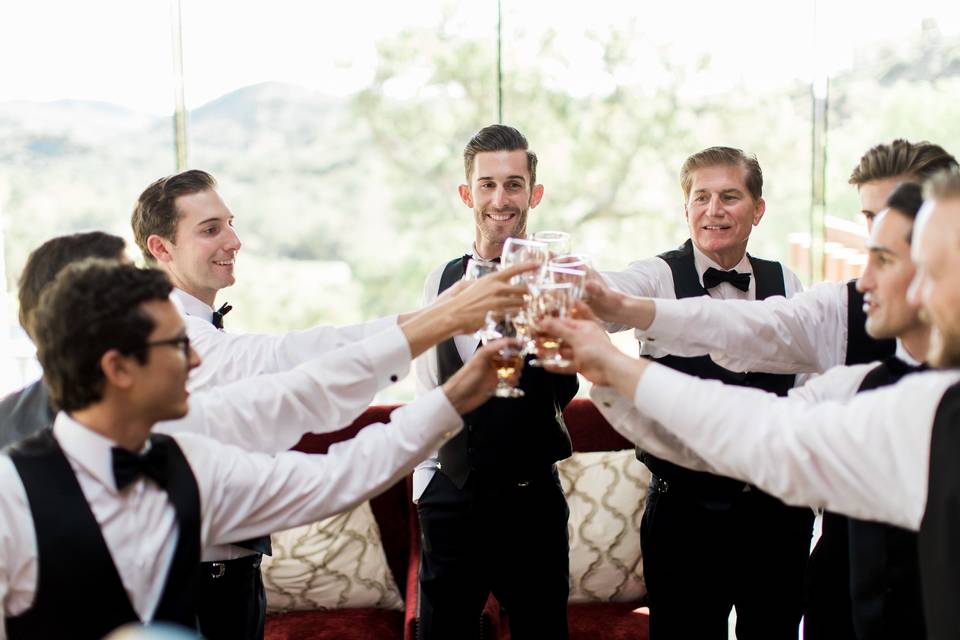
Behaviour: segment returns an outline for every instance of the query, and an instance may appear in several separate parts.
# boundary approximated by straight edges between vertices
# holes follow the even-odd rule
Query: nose
[[[907,291],[907,299],[908,303],[914,306],[921,306],[923,297],[924,279],[922,273],[918,270],[910,284]]]
[[[502,208],[507,202],[507,195],[505,190],[502,185],[498,186],[494,194],[493,201],[493,205],[498,209]]]
[[[189,353],[187,363],[189,371],[197,367],[201,364],[201,359],[197,351],[191,346],[189,349]]]
[[[705,214],[709,216],[715,216],[722,215],[722,203],[719,194],[714,194],[710,199],[706,209]]]
[[[230,226],[227,230],[227,243],[224,247],[233,252],[239,251],[242,245],[239,235],[234,227]]]
[[[875,278],[873,272],[872,261],[868,258],[867,264],[860,278],[857,279],[856,286],[857,291],[862,294],[871,291],[875,288]]]

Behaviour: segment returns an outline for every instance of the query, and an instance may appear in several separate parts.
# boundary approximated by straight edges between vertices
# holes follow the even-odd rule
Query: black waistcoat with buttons
[[[896,339],[879,340],[871,337],[866,331],[866,314],[863,309],[864,295],[857,290],[857,280],[850,280],[846,285],[848,296],[847,323],[847,338],[846,353],[844,365],[864,364],[881,360],[893,356],[896,350]]]
[[[563,408],[576,394],[578,383],[576,376],[549,373],[541,368],[524,366],[519,384],[525,395],[519,398],[492,398],[481,406],[463,416],[465,428],[439,450],[440,471],[447,475],[461,489],[472,470],[507,478],[520,477],[532,473],[542,473],[558,460],[568,457],[572,451],[571,442],[562,415]],[[453,376],[463,363],[453,338],[436,345],[439,384]],[[445,266],[439,285],[440,294],[462,278],[465,270],[465,259],[457,258]]]
[[[960,543],[960,466],[957,462],[960,451],[960,384],[955,384],[945,393],[937,409],[932,430],[927,499],[918,537],[921,583],[928,637],[932,640],[957,639],[960,629]]]
[[[656,362],[676,370],[701,378],[718,380],[727,384],[758,388],[783,396],[793,387],[795,377],[791,375],[779,375],[753,372],[745,373],[734,372],[718,366],[709,356],[689,357],[667,356],[656,358]],[[744,488],[744,482],[703,472],[692,471],[651,455],[638,448],[638,456],[656,476],[666,481],[681,484],[689,489],[714,494],[723,494],[739,492]],[[692,242],[689,238],[679,249],[658,255],[669,265],[672,274],[675,293],[678,299],[708,295],[701,283],[695,265]],[[758,259],[748,255],[753,271],[757,300],[772,296],[785,294],[782,266],[776,262]]]
[[[99,527],[70,464],[50,430],[46,430],[7,449],[25,488],[36,534],[38,575],[35,595],[31,607],[20,615],[6,618],[7,637],[11,640],[49,638],[70,638],[76,640],[98,640],[124,624],[141,622],[130,601]],[[176,513],[179,535],[160,601],[153,619],[196,629],[196,587],[200,556],[200,499],[196,479],[176,442],[170,448],[169,462],[171,469],[167,491]],[[151,439],[170,439],[156,433]]]
[[[859,640],[872,640],[908,638],[920,640],[926,637],[923,617],[916,533],[893,525],[850,518],[848,522],[850,587],[854,627]],[[897,383],[903,376],[916,370],[892,356],[870,371],[861,384],[857,393]]]

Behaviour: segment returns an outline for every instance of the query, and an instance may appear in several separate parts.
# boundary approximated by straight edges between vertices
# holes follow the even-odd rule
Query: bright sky
[[[573,93],[603,92],[612,80],[598,75],[600,46],[590,37],[610,26],[633,20],[648,39],[641,47],[665,42],[677,56],[699,56],[708,51],[719,69],[735,69],[744,82],[763,85],[814,76],[817,65],[831,72],[850,64],[855,51],[879,40],[891,41],[919,31],[923,18],[935,18],[944,34],[960,34],[960,4],[954,0],[915,0],[909,4],[859,0],[817,1],[819,55],[813,49],[814,0],[779,2],[748,0],[719,3],[709,0],[691,0],[669,3],[624,3],[620,0],[592,0],[588,3],[562,3],[546,0],[504,0],[505,57],[523,56],[547,26],[557,29],[562,48],[570,53],[557,74]],[[391,2],[368,0],[344,2],[182,0],[186,100],[192,108],[240,87],[270,79],[344,95],[366,84],[374,71],[377,41],[406,26],[435,24],[444,11],[452,15],[451,31],[468,38],[493,38],[496,20],[496,0]],[[16,2],[9,0],[0,8],[0,59],[5,60],[0,99],[41,101],[67,98],[109,101],[151,114],[168,114],[173,106],[170,0],[35,0]],[[639,64],[636,75],[650,71]]]

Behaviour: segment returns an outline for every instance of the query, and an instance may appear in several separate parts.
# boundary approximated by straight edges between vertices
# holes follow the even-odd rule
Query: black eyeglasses
[[[143,348],[147,348],[157,346],[171,346],[178,347],[182,350],[184,357],[189,360],[190,354],[191,342],[189,337],[185,335],[181,337],[159,340],[145,343]]]

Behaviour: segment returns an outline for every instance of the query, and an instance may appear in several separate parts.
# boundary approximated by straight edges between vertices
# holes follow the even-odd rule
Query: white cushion
[[[650,473],[644,465],[636,459],[633,449],[620,451],[578,452],[558,464],[560,478],[570,509],[568,526],[570,538],[570,602],[620,602],[637,600],[646,594],[640,548],[640,525]]]
[[[355,608],[370,607],[403,610],[403,602],[387,562],[378,527],[369,503],[365,503],[352,510],[316,523],[272,534],[273,557],[263,557],[262,572],[266,591],[268,612],[338,608]]]

